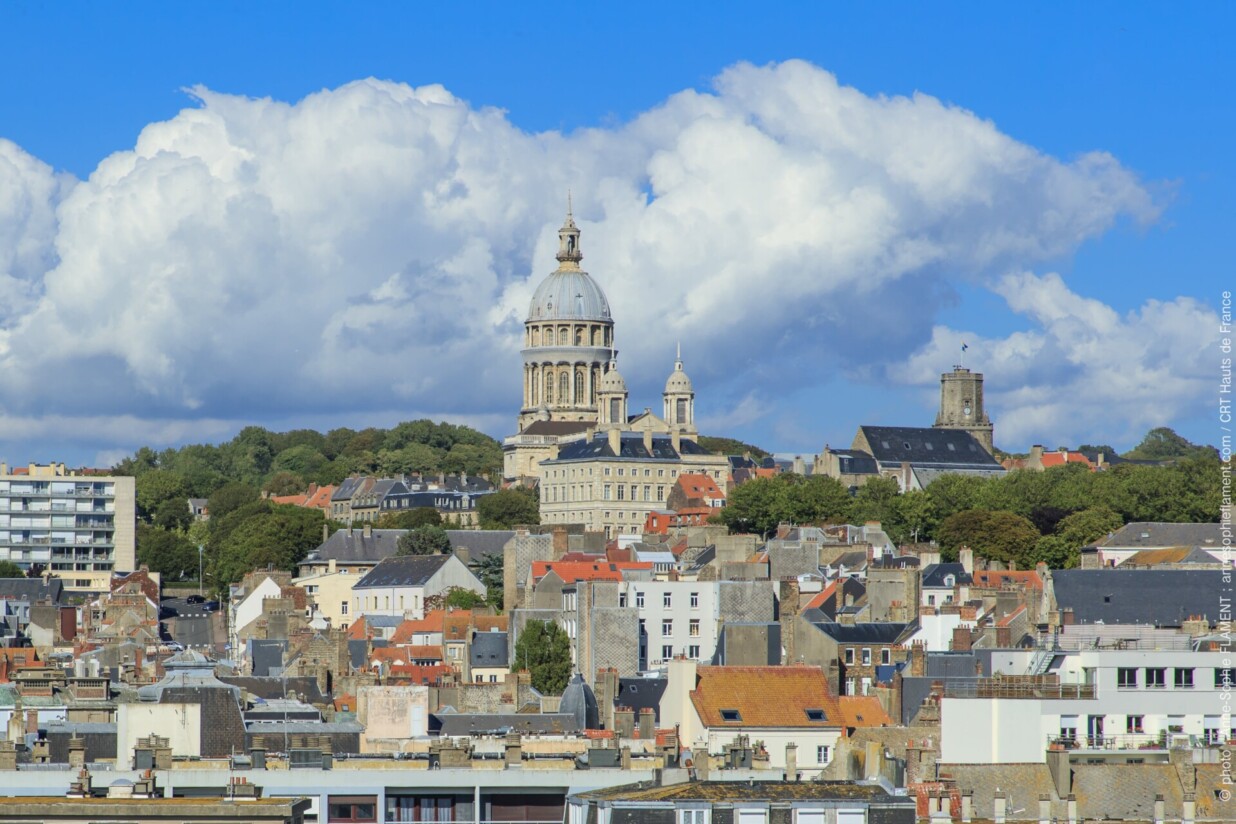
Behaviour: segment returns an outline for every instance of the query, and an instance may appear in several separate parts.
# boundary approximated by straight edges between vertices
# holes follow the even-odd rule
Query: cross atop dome
[[[560,247],[556,257],[560,264],[559,271],[566,270],[578,270],[582,255],[580,247],[580,232],[573,219],[573,206],[570,192],[568,192],[568,208],[565,222],[559,231]]]

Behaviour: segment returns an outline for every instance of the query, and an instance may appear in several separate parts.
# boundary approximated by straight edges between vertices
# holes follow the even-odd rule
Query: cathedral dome
[[[559,270],[549,275],[536,289],[529,308],[528,321],[555,320],[559,319],[611,321],[610,308],[604,292],[587,272],[577,270]]]
[[[601,377],[598,386],[598,392],[611,394],[616,393],[620,393],[624,394],[628,391],[624,380],[617,367],[616,362],[611,361],[608,368]]]
[[[679,352],[679,355],[675,362],[675,368],[668,378],[664,390],[665,394],[693,394],[693,386],[690,379],[683,369],[683,363]]]
[[[532,299],[527,320],[532,321],[567,319],[611,322],[610,308],[604,293],[592,277],[578,266],[583,257],[580,242],[581,233],[574,221],[570,203],[563,227],[559,231],[560,248],[556,256],[560,266],[539,285]]]

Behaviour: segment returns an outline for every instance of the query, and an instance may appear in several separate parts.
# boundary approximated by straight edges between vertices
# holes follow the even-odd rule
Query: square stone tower
[[[984,410],[983,387],[983,375],[960,365],[941,375],[941,398],[939,411],[934,427],[969,431],[990,454],[994,449],[994,427]]]

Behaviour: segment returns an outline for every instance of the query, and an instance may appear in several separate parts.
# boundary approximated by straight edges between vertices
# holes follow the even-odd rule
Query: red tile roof
[[[878,698],[874,696],[859,696],[840,696],[838,700],[839,706],[844,723],[847,728],[892,726],[893,722],[884,709]]]
[[[689,498],[725,498],[725,494],[711,476],[700,474],[684,474],[679,476],[676,483]]]
[[[838,581],[834,581],[827,587],[810,599],[803,609],[821,608],[833,598],[836,592],[838,585]]]
[[[623,581],[623,570],[652,570],[652,563],[626,562],[581,562],[537,561],[532,564],[532,576],[534,583],[539,581],[552,571],[566,583],[578,581]]]
[[[1035,571],[1027,570],[1010,571],[998,570],[983,570],[973,572],[972,581],[974,586],[982,588],[1001,588],[1006,585],[1014,585],[1037,590],[1043,590],[1043,581]]]
[[[708,727],[799,727],[814,728],[837,727],[842,726],[842,714],[822,670],[816,667],[794,665],[765,667],[699,667],[697,671],[697,686],[689,695],[702,723]],[[812,720],[807,710],[822,710],[824,714],[820,720]],[[722,714],[732,710],[738,713],[737,720],[729,720]]]
[[[446,609],[428,611],[423,618],[419,620],[407,619],[400,623],[396,628],[390,639],[390,645],[407,645],[415,634],[432,633],[443,633]]]

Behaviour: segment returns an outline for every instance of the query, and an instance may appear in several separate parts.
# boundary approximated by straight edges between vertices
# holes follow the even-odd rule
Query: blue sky
[[[548,202],[535,218],[476,223],[486,248],[468,247],[463,226],[454,245],[432,237],[361,263],[348,250],[380,244],[413,230],[341,232],[326,264],[303,277],[356,282],[317,296],[349,305],[352,315],[310,318],[305,323],[400,340],[401,356],[384,360],[391,343],[361,347],[397,387],[390,391],[345,378],[306,388],[306,381],[340,367],[323,354],[299,354],[320,336],[275,323],[267,342],[250,325],[232,335],[222,328],[266,265],[278,267],[314,242],[282,228],[235,282],[213,281],[218,270],[234,271],[225,254],[212,262],[143,258],[141,250],[179,242],[202,218],[138,226],[123,250],[117,225],[81,228],[113,204],[173,189],[171,175],[124,191],[136,178],[123,155],[211,152],[184,134],[186,108],[219,116],[225,141],[253,127],[253,151],[280,154],[277,128],[240,100],[266,97],[292,106],[326,89],[336,104],[323,118],[350,111],[341,88],[368,77],[416,88],[441,83],[461,112],[504,111],[487,151],[522,151],[541,143],[540,164],[570,167],[496,198],[514,202],[567,185],[599,190],[608,174],[647,188],[666,152],[683,151],[689,178],[696,170],[681,137],[697,115],[683,89],[729,101],[724,73],[742,61],[761,68],[799,59],[862,95],[876,133],[892,126],[881,100],[914,102],[916,124],[940,114],[914,94],[937,100],[951,116],[900,137],[917,148],[915,163],[962,169],[971,150],[947,138],[963,114],[966,130],[989,124],[1011,146],[982,167],[1011,199],[1028,174],[1014,157],[1023,147],[1069,169],[1069,181],[1045,168],[1035,208],[1095,224],[1065,237],[1037,226],[1033,252],[981,258],[953,250],[896,271],[866,303],[797,285],[779,268],[749,275],[780,284],[784,304],[808,306],[800,315],[769,303],[750,318],[697,290],[732,288],[726,278],[664,296],[725,313],[709,322],[640,311],[650,299],[615,296],[668,276],[628,277],[621,261],[667,259],[622,248],[668,224],[653,210],[624,224],[614,197],[580,195],[587,262],[614,302],[633,406],[654,405],[677,336],[700,395],[699,412],[714,431],[799,453],[849,441],[858,423],[930,424],[935,398],[931,374],[947,368],[956,339],[972,338],[968,362],[985,371],[998,445],[1020,451],[1032,443],[1107,442],[1126,449],[1151,425],[1170,424],[1195,441],[1216,441],[1213,403],[1218,354],[1202,331],[1230,274],[1233,107],[1223,81],[1233,75],[1231,6],[1219,4],[945,5],[883,4],[863,7],[635,4],[604,6],[230,3],[132,6],[65,3],[0,7],[0,137],[20,147],[25,196],[0,207],[0,241],[36,251],[0,263],[9,305],[0,321],[10,366],[30,367],[0,390],[0,446],[7,460],[105,460],[141,444],[223,439],[248,421],[282,427],[387,424],[416,414],[445,415],[504,435],[519,405],[509,317],[488,317],[474,304],[459,310],[494,333],[471,349],[402,333],[382,311],[414,318],[419,329],[459,316],[431,272],[487,266],[493,277],[469,285],[512,307],[548,267],[545,249],[562,206]],[[793,71],[736,80],[732,113],[789,146],[827,136],[829,126],[777,121],[788,111],[761,111],[762,85],[802,87]],[[57,296],[92,290],[110,322],[43,360],[30,338],[49,325],[83,329]],[[184,281],[237,290],[217,312],[196,314],[202,296],[188,288],[134,286],[140,272],[183,272]],[[367,187],[349,195],[357,225],[382,224],[409,195]],[[456,391],[436,368],[473,370],[494,392]],[[140,320],[143,312],[166,311],[203,325],[193,336]],[[959,235],[946,209],[903,239]],[[661,182],[666,206],[689,227],[687,196]],[[1110,154],[1121,180],[1097,174],[1082,159],[1094,151]],[[117,176],[71,190],[117,152]],[[175,200],[212,197],[210,188],[181,180]],[[21,210],[42,191],[51,205],[40,221]],[[744,349],[726,347],[744,329],[769,329]],[[241,340],[270,359],[258,366],[228,340]],[[262,374],[252,383],[231,380],[229,371],[250,366]],[[308,176],[333,161],[333,148],[301,170]],[[978,239],[987,244],[1004,226],[995,218]],[[1102,216],[1068,210],[1102,200]],[[414,228],[427,233],[436,225],[431,210]],[[719,318],[734,331],[714,341]],[[166,213],[164,203],[129,216]],[[894,160],[863,158],[886,170]],[[385,129],[386,115],[363,127]]]

